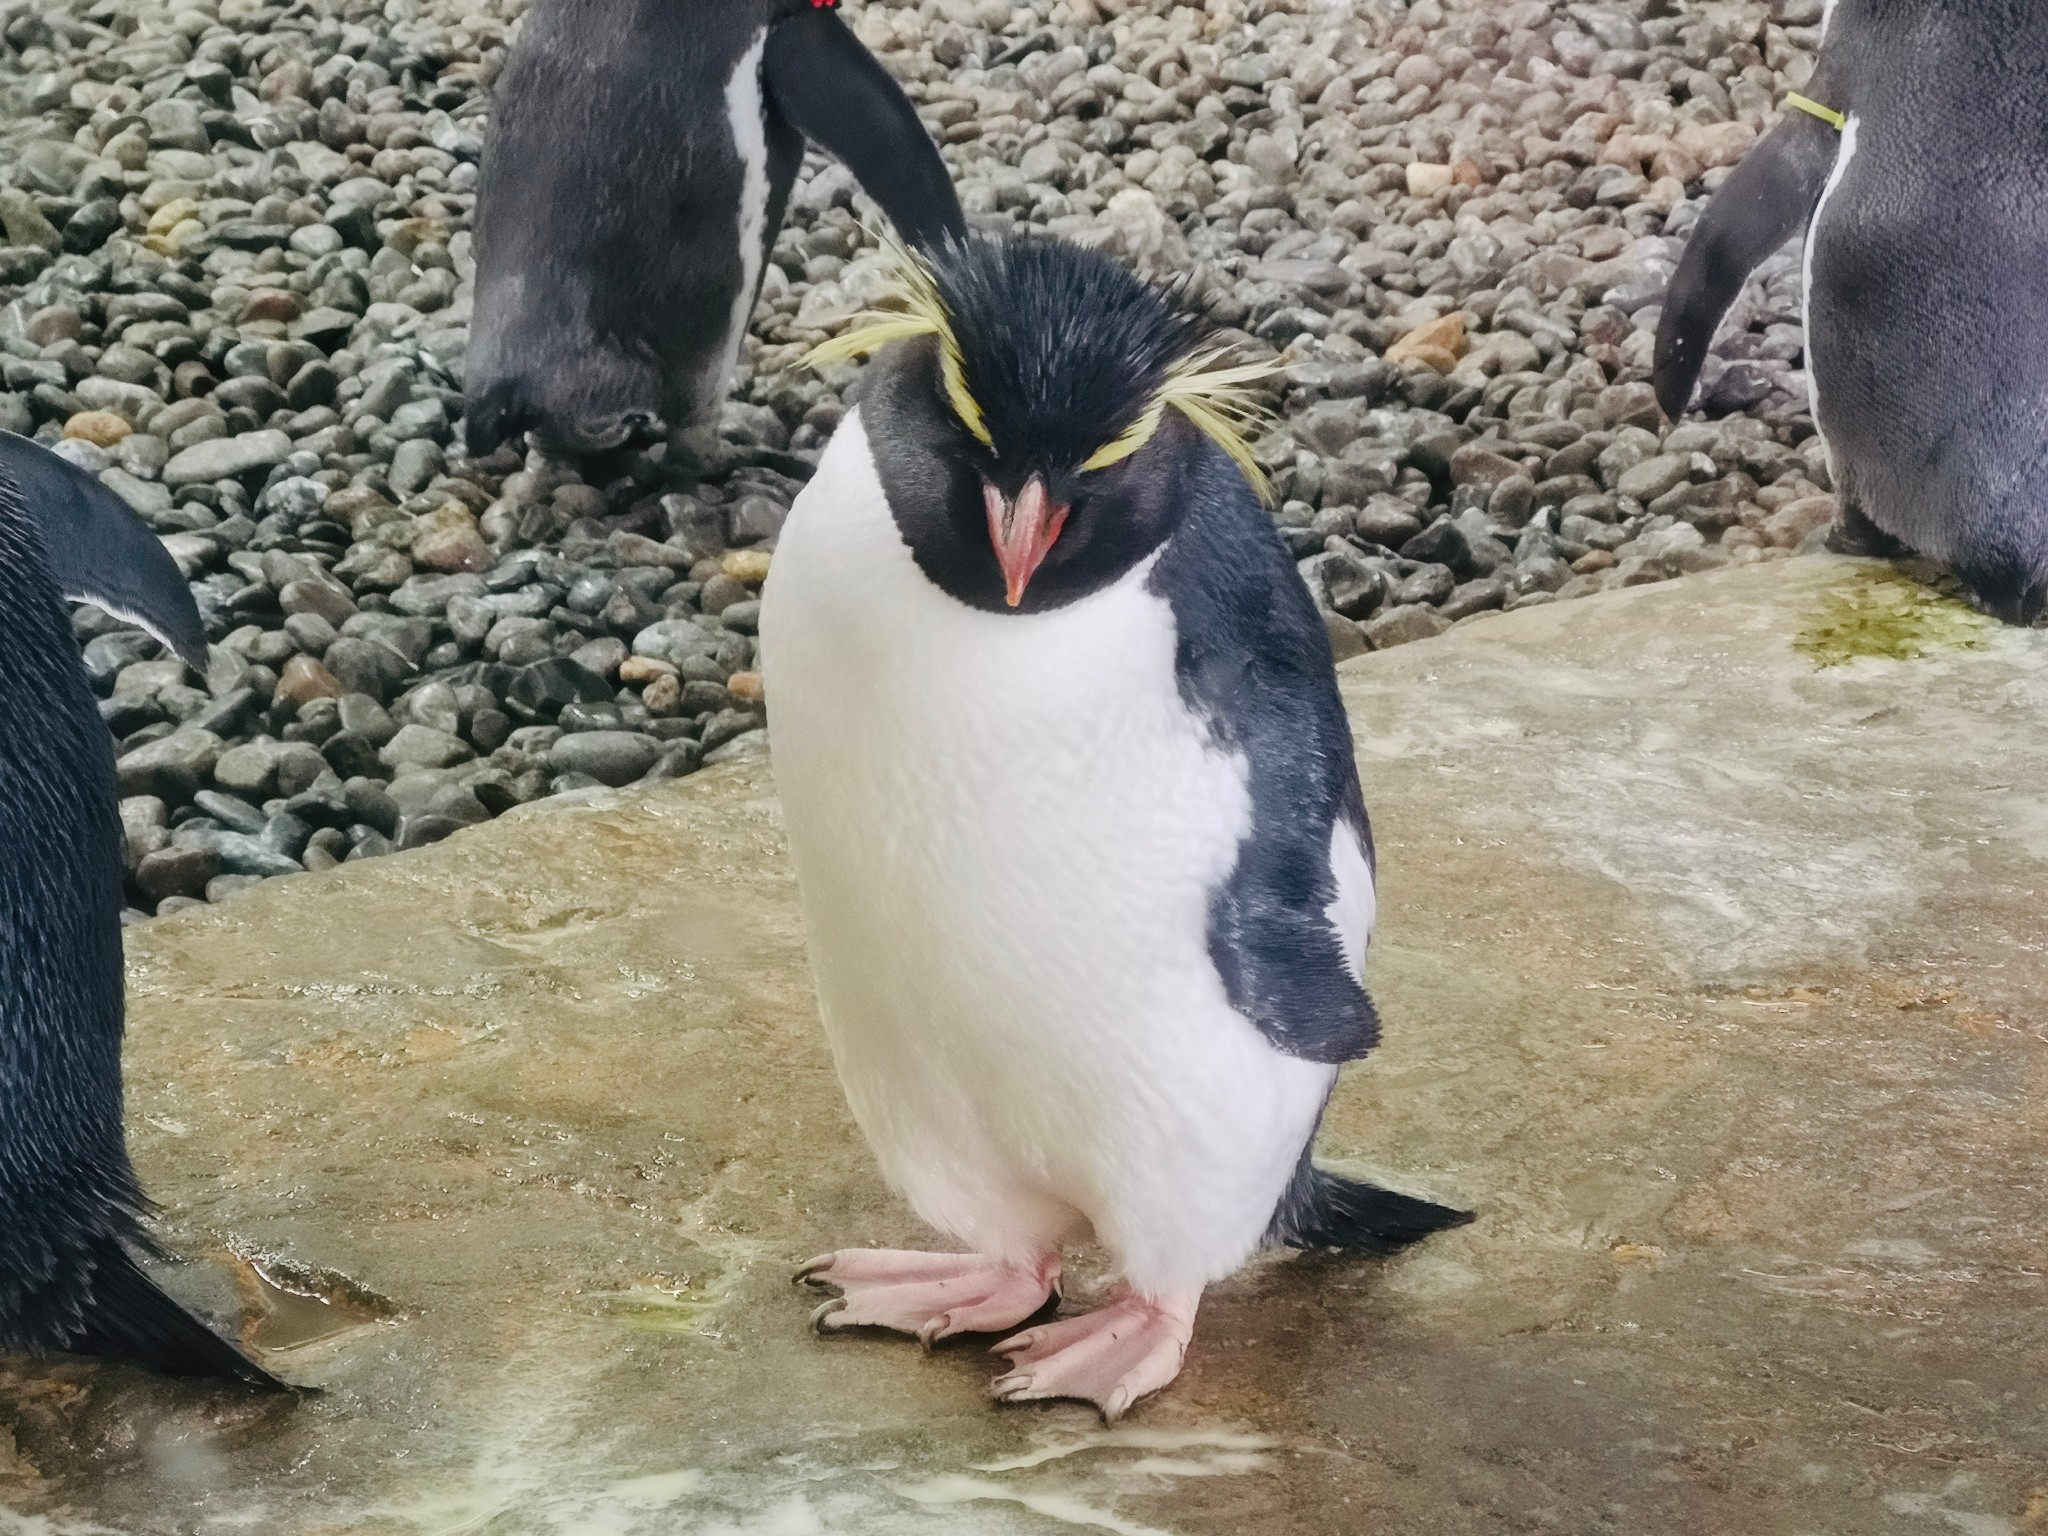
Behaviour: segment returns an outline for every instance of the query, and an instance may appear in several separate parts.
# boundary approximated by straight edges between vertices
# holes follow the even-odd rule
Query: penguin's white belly
[[[1204,1283],[1235,1270],[1257,1245],[1314,1126],[1336,1072],[1280,1053],[1229,1004],[1206,947],[1209,896],[1231,871],[1252,816],[1242,759],[1216,749],[1178,694],[1172,609],[1145,587],[1151,560],[1111,588],[1050,615],[986,614],[955,601],[922,575],[890,516],[857,411],[849,413],[785,526],[764,598],[762,637],[774,765],[806,913],[823,1017],[848,1098],[889,1179],[925,1218],[979,1250],[1022,1259],[1094,1230],[1145,1290]]]

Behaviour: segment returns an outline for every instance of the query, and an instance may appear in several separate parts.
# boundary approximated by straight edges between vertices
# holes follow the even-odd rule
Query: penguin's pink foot
[[[1055,1398],[1088,1400],[1100,1409],[1106,1423],[1115,1423],[1135,1401],[1167,1386],[1179,1375],[1201,1293],[1150,1300],[1122,1287],[1107,1304],[1092,1312],[1034,1327],[994,1345],[995,1352],[1010,1357],[1011,1370],[991,1385],[997,1400],[1011,1402]]]
[[[818,1307],[811,1321],[821,1333],[856,1327],[879,1327],[914,1335],[927,1348],[939,1340],[956,1334],[997,1332],[1014,1327],[1040,1310],[1055,1292],[1061,1268],[1056,1254],[1028,1266],[1007,1265],[981,1255],[857,1249],[836,1251],[813,1259],[799,1270],[796,1280],[836,1287],[841,1294]]]

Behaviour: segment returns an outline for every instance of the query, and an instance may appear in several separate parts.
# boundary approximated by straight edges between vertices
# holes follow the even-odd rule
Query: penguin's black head
[[[1258,415],[1244,387],[1267,371],[1262,365],[1226,367],[1201,318],[1104,256],[1047,239],[972,239],[943,245],[928,259],[903,255],[897,310],[878,312],[818,353],[824,359],[853,357],[896,341],[864,387],[860,406],[871,449],[897,524],[927,577],[961,600],[992,611],[1036,612],[1056,608],[1112,582],[1165,541],[1188,501],[1193,474],[1259,479],[1239,430]]]

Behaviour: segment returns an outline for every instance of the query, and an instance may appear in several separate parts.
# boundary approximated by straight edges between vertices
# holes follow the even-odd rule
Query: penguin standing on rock
[[[658,417],[687,443],[714,425],[808,139],[840,158],[914,246],[963,232],[964,219],[943,162],[907,97],[836,14],[837,0],[537,0],[497,86],[475,210],[476,311],[467,365],[466,442],[477,455],[528,429],[565,452],[595,452],[615,447]]]
[[[109,489],[36,443],[0,432],[0,694],[8,725],[0,734],[0,1351],[48,1350],[113,1356],[170,1374],[222,1376],[276,1389],[283,1384],[184,1310],[138,1267],[133,1250],[152,1248],[141,1221],[147,1206],[126,1153],[122,1107],[123,962],[120,931],[122,860],[112,753],[61,600],[89,600],[149,630],[193,667],[206,665],[205,635],[189,590],[156,537]]]
[[[998,1399],[1086,1398],[1112,1419],[1178,1374],[1201,1294],[1268,1243],[1382,1254],[1468,1216],[1318,1169],[1309,1151],[1340,1063],[1366,1055],[1379,1031],[1362,979],[1375,908],[1372,844],[1325,629],[1249,479],[1258,473],[1238,430],[1255,414],[1244,389],[1264,368],[1226,366],[1195,318],[1106,258],[1050,241],[971,240],[904,262],[901,304],[820,350],[830,358],[882,352],[784,527],[760,616],[773,762],[800,885],[824,1023],[847,1096],[889,1182],[968,1254],[846,1250],[811,1261],[802,1276],[841,1292],[818,1311],[821,1329],[877,1326],[935,1339],[1019,1328],[1057,1293],[1063,1246],[1094,1236],[1121,1268],[1106,1305],[1005,1337]]]
[[[1982,609],[2011,623],[2032,623],[2048,605],[2048,8],[2033,0],[1828,0],[1816,69],[1775,130],[1741,163],[1702,216],[1670,287],[1657,340],[1654,383],[1665,412],[1675,419],[1689,404],[1716,327],[1756,264],[1805,227],[1806,352],[1815,419],[1826,442],[1840,510],[1829,544],[1842,552],[1891,555],[1913,552],[1952,565]]]

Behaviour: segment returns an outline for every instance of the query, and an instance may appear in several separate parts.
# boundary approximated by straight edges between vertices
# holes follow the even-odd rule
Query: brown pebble
[[[449,232],[442,222],[433,218],[415,217],[399,221],[385,236],[385,243],[409,258],[424,244],[446,242]]]
[[[26,331],[27,338],[38,346],[47,346],[79,338],[83,322],[78,310],[69,306],[52,306],[37,311],[27,322]]]
[[[277,696],[301,705],[312,699],[321,697],[340,698],[346,691],[343,685],[321,661],[308,655],[293,655],[286,663],[275,689]]]
[[[769,572],[771,560],[769,552],[758,549],[745,549],[728,552],[720,562],[722,573],[735,580],[756,585],[765,580]]]
[[[1795,548],[1816,530],[1829,524],[1834,519],[1835,505],[1833,495],[1815,495],[1790,502],[1765,519],[1759,531],[1769,545],[1788,549]]]
[[[677,677],[677,669],[672,663],[658,658],[630,656],[619,665],[619,678],[623,683],[632,684],[651,683],[663,677]]]
[[[680,712],[682,703],[682,688],[678,677],[673,672],[653,678],[646,685],[642,694],[642,702],[649,714],[658,717],[672,717]]]
[[[299,315],[302,303],[296,295],[286,290],[274,288],[258,288],[252,292],[240,311],[239,323],[264,321],[289,322]]]
[[[482,538],[475,515],[459,502],[450,501],[434,511],[414,519],[411,557],[415,564],[434,570],[449,572],[481,572],[493,568],[497,562],[497,555]]]
[[[736,700],[746,703],[760,703],[764,697],[764,687],[761,674],[753,671],[742,671],[731,674],[726,683],[726,688]]]
[[[719,614],[732,605],[750,599],[751,593],[745,584],[721,571],[703,584],[698,604],[706,614]]]
[[[311,66],[299,60],[288,60],[262,79],[258,89],[263,99],[270,101],[307,98],[316,84]]]
[[[1466,336],[1462,312],[1455,311],[1406,334],[1387,349],[1384,355],[1386,363],[1421,362],[1443,373],[1449,372],[1465,349]]]
[[[84,411],[73,414],[65,421],[62,431],[63,438],[87,441],[103,448],[111,448],[130,435],[134,429],[124,418],[114,412],[104,411]]]

